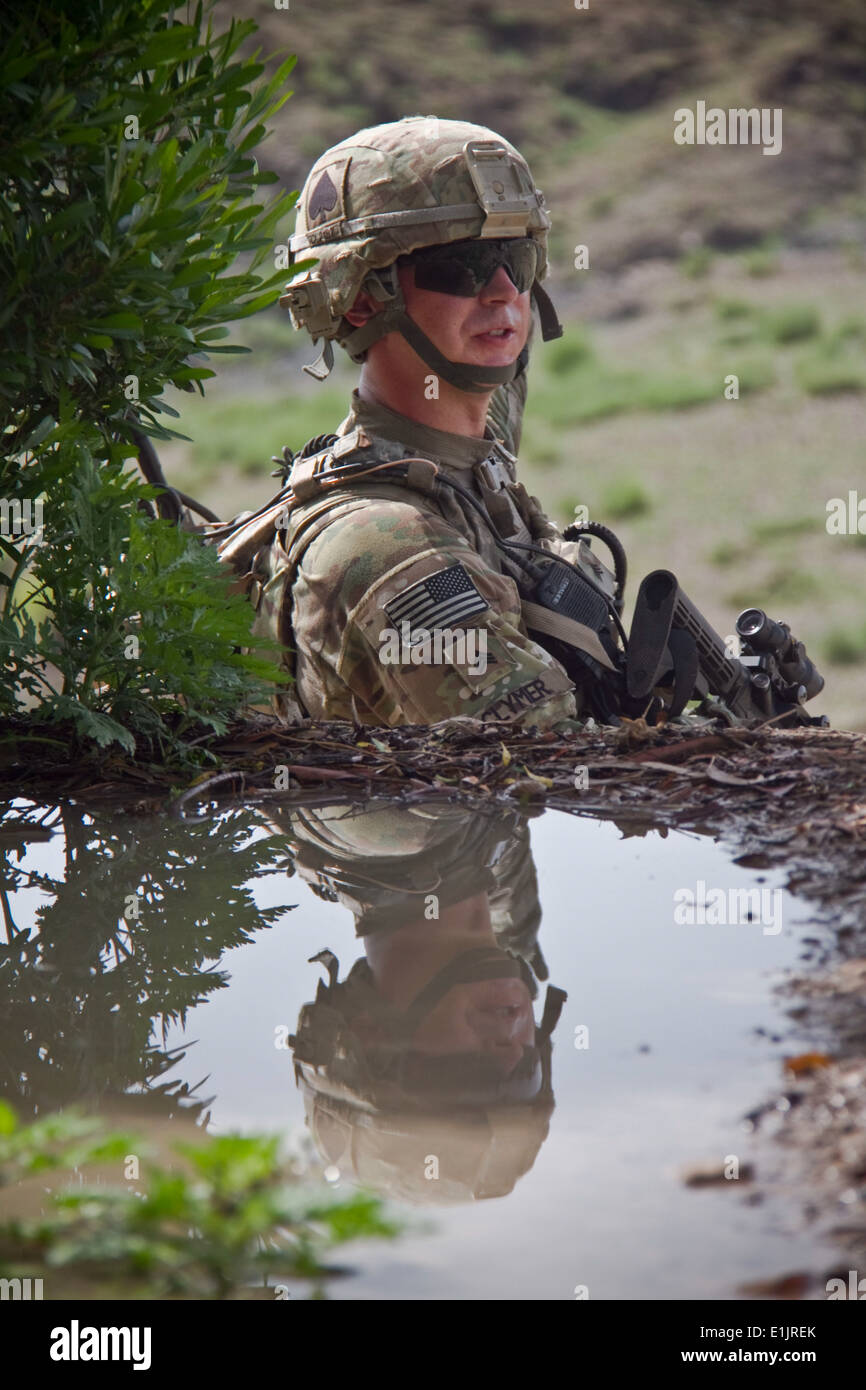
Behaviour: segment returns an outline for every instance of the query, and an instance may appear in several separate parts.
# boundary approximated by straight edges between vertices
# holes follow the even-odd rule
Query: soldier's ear
[[[351,308],[345,313],[345,317],[350,324],[356,328],[361,326],[382,309],[382,305],[373,299],[371,295],[365,291],[360,291],[357,296]]]

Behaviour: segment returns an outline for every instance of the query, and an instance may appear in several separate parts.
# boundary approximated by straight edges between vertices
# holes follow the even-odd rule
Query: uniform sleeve
[[[326,691],[338,687],[351,692],[353,717],[386,725],[431,723],[457,715],[506,720],[544,728],[576,714],[572,681],[551,655],[529,639],[522,622],[518,589],[511,579],[491,569],[462,536],[438,516],[403,502],[371,500],[369,508],[332,523],[306,551],[294,588],[293,625],[298,652],[324,691],[320,717],[340,717]]]

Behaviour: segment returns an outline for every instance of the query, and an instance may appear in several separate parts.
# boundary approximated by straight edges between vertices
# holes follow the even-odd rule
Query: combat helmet
[[[542,193],[536,189],[527,163],[514,146],[486,126],[419,115],[364,129],[328,150],[314,165],[300,195],[296,229],[288,244],[293,264],[314,255],[317,265],[297,273],[280,299],[297,329],[305,328],[315,343],[324,340],[320,359],[303,369],[322,381],[333,367],[333,340],[343,346],[355,362],[362,362],[369,347],[392,330],[401,333],[431,369],[462,390],[481,392],[510,381],[525,370],[528,352],[525,347],[515,363],[501,367],[484,367],[447,360],[408,314],[396,271],[397,259],[425,247],[469,239],[532,237],[541,251],[531,292],[545,341],[563,333],[550,298],[538,283],[547,273],[547,235],[550,224]],[[345,317],[362,288],[384,307],[360,328],[350,325]]]

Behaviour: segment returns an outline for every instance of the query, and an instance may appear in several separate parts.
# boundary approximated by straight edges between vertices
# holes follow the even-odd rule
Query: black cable
[[[487,513],[476,497],[459,483],[449,477],[439,473],[436,478],[436,483],[446,485],[458,493],[478,512],[498,547],[510,546],[514,543],[505,541],[496,531]],[[526,563],[519,556],[514,556],[512,560],[535,581],[539,578],[538,567]],[[544,552],[549,560],[549,552]]]
[[[470,492],[452,479],[439,474],[436,481],[445,484],[459,493],[480,513],[498,546],[510,549],[523,550],[541,555],[548,561],[555,560],[569,568],[601,597],[622,639],[626,652],[628,640],[615,605],[604,591],[575,565],[562,557],[544,549],[540,546],[507,541],[498,535],[482,506]],[[539,579],[538,567],[524,564],[516,555],[514,560],[534,579]]]
[[[563,538],[568,541],[576,541],[583,534],[599,538],[607,547],[613,559],[615,576],[619,591],[617,602],[617,609],[621,616],[627,575],[627,561],[624,548],[615,533],[607,526],[599,522],[587,522],[582,525],[572,524],[563,531]]]

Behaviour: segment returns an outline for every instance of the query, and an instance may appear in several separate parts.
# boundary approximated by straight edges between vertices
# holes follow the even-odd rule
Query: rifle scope
[[[804,646],[793,637],[787,626],[770,619],[763,610],[752,608],[743,611],[736,620],[736,632],[757,653],[768,653],[775,657],[781,675],[795,688],[801,686],[805,688],[804,699],[811,699],[823,689],[824,679],[806,654]]]

